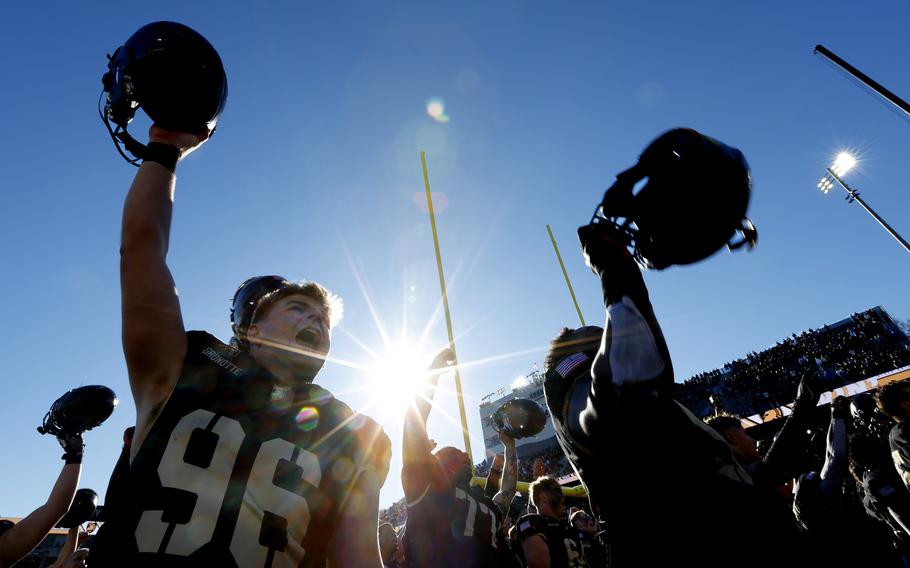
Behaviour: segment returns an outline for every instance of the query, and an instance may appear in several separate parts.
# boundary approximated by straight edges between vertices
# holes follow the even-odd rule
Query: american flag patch
[[[572,371],[582,364],[590,360],[588,356],[580,352],[571,355],[563,359],[557,366],[555,370],[562,378],[566,378]]]

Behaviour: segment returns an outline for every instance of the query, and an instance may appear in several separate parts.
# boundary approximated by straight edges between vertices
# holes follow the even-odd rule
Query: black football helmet
[[[40,434],[50,434],[58,437],[79,434],[98,426],[104,422],[112,413],[119,402],[115,394],[110,388],[100,385],[89,385],[70,390],[55,401],[45,416],[42,426],[37,428]]]
[[[92,489],[85,488],[77,490],[69,509],[62,519],[57,524],[57,526],[68,529],[78,526],[92,518],[96,513],[99,495]]]
[[[133,138],[127,131],[127,126],[132,120],[138,108],[142,108],[155,124],[166,130],[196,133],[214,130],[226,103],[227,93],[227,79],[220,57],[212,45],[201,35],[187,26],[174,22],[160,21],[143,26],[109,57],[108,69],[102,79],[106,101],[102,109],[99,100],[99,112],[121,155],[136,166],[143,157],[146,147]],[[129,158],[121,148],[121,144],[134,158]]]
[[[493,427],[497,432],[504,431],[512,438],[517,439],[535,436],[544,429],[547,417],[545,411],[533,400],[521,398],[516,398],[508,401],[498,408],[490,417]]]
[[[249,278],[238,287],[232,300],[232,305],[230,315],[231,323],[234,334],[233,342],[237,348],[247,349],[246,334],[252,319],[254,310],[260,299],[266,295],[279,289],[289,282],[282,276],[270,275]]]
[[[750,170],[743,154],[737,149],[687,128],[677,128],[664,133],[647,146],[636,165],[617,175],[616,182],[607,190],[592,219],[591,224],[604,223],[604,230],[613,230],[630,247],[635,258],[643,268],[662,269],[675,264],[690,264],[710,256],[726,244],[732,250],[744,246],[753,247],[757,240],[757,232],[751,221],[745,217],[751,190]],[[646,184],[636,193],[634,186],[646,178]],[[739,242],[731,242],[737,232],[743,236]]]

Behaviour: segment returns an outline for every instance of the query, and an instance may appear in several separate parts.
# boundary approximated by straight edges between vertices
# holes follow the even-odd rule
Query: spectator
[[[888,315],[879,307],[860,314],[854,314],[847,322],[836,327],[826,326],[784,339],[768,350],[750,353],[744,357],[726,364],[723,368],[699,374],[674,387],[676,398],[701,418],[715,414],[715,404],[721,402],[725,412],[745,416],[759,414],[789,401],[788,397],[794,390],[799,377],[806,372],[815,371],[824,379],[824,390],[830,390],[849,382],[883,373],[910,364],[910,344],[906,336]]]
[[[739,464],[743,466],[750,475],[756,487],[768,490],[773,490],[786,483],[801,472],[804,465],[802,457],[808,444],[806,433],[821,394],[821,385],[814,375],[807,373],[799,383],[792,414],[788,417],[775,440],[764,456],[759,453],[754,439],[746,433],[739,419],[729,416],[719,416],[710,418],[707,423],[722,436],[730,447]]]

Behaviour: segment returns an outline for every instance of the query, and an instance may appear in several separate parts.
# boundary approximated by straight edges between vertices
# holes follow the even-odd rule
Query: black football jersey
[[[244,353],[231,348],[205,332],[187,332],[188,351],[179,381],[132,461],[126,485],[118,492],[117,515],[104,525],[92,550],[92,566],[129,566],[308,567],[325,565],[328,548],[350,491],[362,472],[374,471],[384,483],[390,457],[390,441],[377,422],[355,412],[317,385],[303,385],[290,397],[275,390],[276,379]]]
[[[516,547],[522,559],[523,564],[528,565],[523,553],[523,543],[528,539],[536,535],[541,536],[547,545],[550,557],[550,567],[555,568],[587,568],[588,566],[581,543],[578,537],[578,531],[571,528],[564,522],[537,514],[530,514],[522,517],[516,522]]]
[[[502,520],[502,513],[492,500],[476,487],[465,488],[451,485],[435,459],[405,467],[402,478],[406,496],[416,496],[407,502],[407,522],[404,540],[405,555],[411,568],[472,568],[495,567],[502,565],[502,555],[508,557],[511,553],[507,550],[499,550],[503,543],[497,536]]]

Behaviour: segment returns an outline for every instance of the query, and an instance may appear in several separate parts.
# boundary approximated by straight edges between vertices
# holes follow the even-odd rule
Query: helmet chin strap
[[[144,159],[147,150],[147,146],[139,142],[131,136],[125,128],[115,133],[115,138],[120,141],[128,152],[135,156],[139,160]]]
[[[125,126],[116,123],[116,128],[112,128],[110,117],[110,108],[106,105],[102,105],[102,101],[107,91],[103,90],[99,98],[98,108],[101,118],[119,153],[127,162],[137,167],[141,166],[141,160],[144,158],[147,147],[132,137],[128,132]],[[131,159],[124,151],[125,150],[135,157]]]

